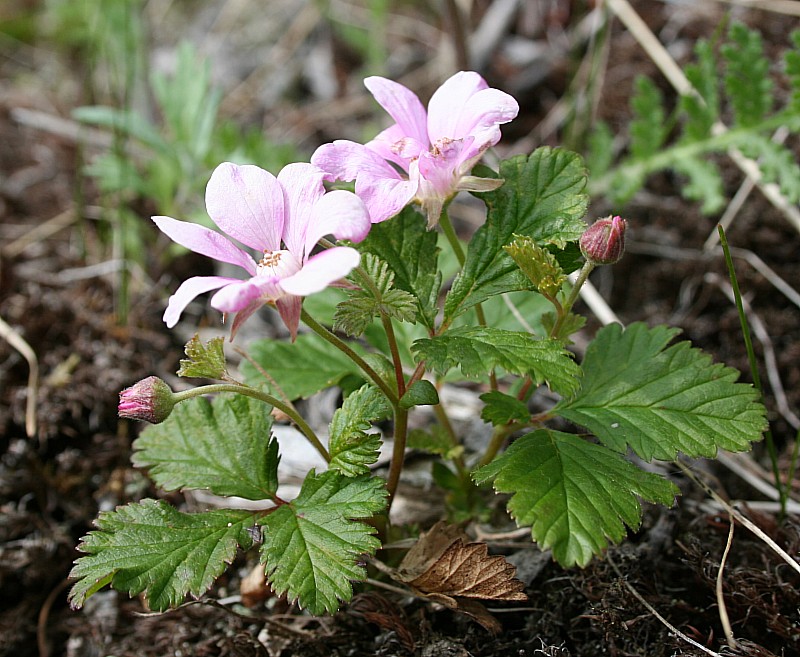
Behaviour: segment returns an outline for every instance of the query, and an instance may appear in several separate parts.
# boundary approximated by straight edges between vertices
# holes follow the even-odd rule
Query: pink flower
[[[421,204],[427,216],[429,228],[438,222],[444,203],[458,191],[488,191],[502,184],[501,180],[476,178],[468,174],[485,150],[497,143],[501,137],[500,126],[516,117],[519,109],[517,102],[508,94],[489,87],[483,78],[475,72],[459,72],[446,81],[433,95],[426,111],[417,96],[403,85],[381,77],[368,77],[363,83],[396,123],[364,145],[343,139],[317,148],[310,161],[329,173],[327,180],[356,180],[355,191],[367,204],[373,224],[395,216],[405,205],[415,200]]]
[[[176,402],[174,393],[168,385],[161,379],[155,376],[150,376],[123,390],[119,394],[118,415],[123,418],[146,421],[155,424],[164,421],[170,414]]]
[[[206,205],[209,216],[224,233],[258,253],[258,260],[219,233],[201,226],[162,216],[152,217],[158,227],[174,241],[197,253],[241,267],[247,276],[243,279],[220,276],[200,276],[186,279],[170,299],[163,318],[169,328],[174,326],[185,308],[197,295],[217,289],[211,300],[211,306],[225,313],[236,313],[232,328],[232,338],[243,321],[264,304],[274,304],[294,339],[298,328],[303,297],[322,290],[345,276],[358,265],[361,256],[354,248],[333,247],[312,255],[312,250],[322,237],[331,234],[337,238],[359,242],[365,238],[371,225],[367,211],[362,201],[352,193],[341,190],[326,193],[323,184],[324,172],[311,164],[297,163],[288,165],[276,176],[256,166],[222,163],[213,172],[206,189]]]

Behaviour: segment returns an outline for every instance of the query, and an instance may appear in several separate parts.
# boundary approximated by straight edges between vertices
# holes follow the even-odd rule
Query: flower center
[[[279,279],[287,278],[297,272],[301,269],[301,264],[293,254],[287,250],[279,250],[275,251],[263,250],[263,256],[257,265],[257,276],[275,277]]]

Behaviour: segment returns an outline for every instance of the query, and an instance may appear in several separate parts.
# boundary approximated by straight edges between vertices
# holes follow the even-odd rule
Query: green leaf
[[[376,317],[383,315],[404,322],[414,322],[417,315],[417,306],[414,296],[408,292],[393,287],[395,275],[389,268],[388,264],[372,254],[365,254],[362,260],[362,267],[371,284],[364,284],[361,274],[352,274],[351,278],[363,287],[348,292],[348,299],[338,304],[334,318],[334,330],[343,332],[353,337],[361,336]]]
[[[504,425],[514,420],[530,420],[531,414],[525,403],[513,396],[497,391],[492,391],[482,394],[479,398],[483,401],[485,405],[481,412],[481,418],[495,426],[499,426]]]
[[[707,40],[701,39],[695,45],[696,64],[690,64],[686,66],[685,71],[687,78],[699,95],[691,94],[680,96],[680,106],[687,118],[684,129],[682,140],[690,142],[706,139],[711,133],[712,126],[719,116],[719,94],[716,61],[712,46]]]
[[[687,200],[702,201],[701,211],[706,214],[711,214],[721,209],[727,203],[724,195],[722,178],[716,165],[711,161],[693,157],[686,157],[680,160],[676,159],[673,165],[675,169],[689,178],[688,184],[682,186],[681,193]]]
[[[425,380],[421,380],[414,383],[404,394],[399,401],[400,408],[409,409],[416,406],[433,405],[439,404],[439,398],[438,393],[435,387],[430,381]]]
[[[438,295],[441,284],[441,275],[438,270],[438,261],[437,232],[427,230],[426,219],[418,212],[409,206],[390,220],[373,225],[367,238],[357,246],[360,251],[374,254],[387,263],[395,276],[394,284],[399,289],[411,294],[418,305],[419,319],[427,328],[434,329]]]
[[[196,333],[185,346],[185,352],[188,358],[180,360],[180,367],[177,373],[179,377],[192,377],[216,379],[221,379],[226,373],[226,361],[223,350],[224,338],[220,337],[213,338],[203,345]]]
[[[382,479],[366,477],[347,478],[332,470],[318,475],[312,470],[307,476],[299,495],[294,501],[278,508],[260,521],[265,530],[261,553],[261,559],[272,587],[278,595],[286,594],[288,598],[315,615],[337,610],[340,600],[347,601],[352,597],[351,580],[363,580],[367,572],[359,562],[362,554],[371,554],[380,547],[380,541],[373,535],[376,529],[354,519],[367,518],[385,508],[386,493]]]
[[[409,432],[408,436],[407,445],[408,449],[417,450],[427,453],[439,455],[447,459],[452,459],[456,458],[462,454],[464,450],[463,445],[454,445],[453,441],[448,433],[442,426],[437,424],[432,426],[427,430],[419,429],[415,429]]]
[[[533,284],[534,288],[543,294],[553,298],[559,292],[563,284],[567,279],[555,256],[547,250],[537,245],[531,238],[522,236],[517,238],[511,243],[503,247]]]
[[[346,476],[354,476],[369,472],[369,465],[377,461],[382,437],[376,433],[368,433],[373,423],[389,416],[392,409],[382,392],[372,386],[366,385],[352,393],[345,399],[341,407],[335,411],[330,426],[329,450],[331,455],[330,468],[338,470]]]
[[[800,115],[800,31],[795,31],[791,33],[791,38],[794,49],[787,50],[784,54],[785,70],[790,82],[791,94],[791,99],[787,110],[795,115]]]
[[[721,46],[721,54],[726,62],[725,87],[733,108],[734,124],[738,126],[750,126],[759,123],[772,109],[773,102],[772,93],[773,84],[769,74],[769,61],[764,53],[761,35],[755,30],[751,30],[740,23],[732,23],[729,32],[729,42]]]
[[[758,401],[758,394],[750,384],[736,383],[739,374],[735,369],[711,362],[711,357],[683,342],[666,347],[679,330],[660,326],[651,329],[641,323],[634,323],[624,331],[616,324],[603,327],[588,347],[582,366],[584,372],[581,388],[575,397],[557,404],[553,412],[589,429],[606,445],[622,453],[629,445],[642,459],[674,460],[678,452],[694,457],[714,457],[719,449],[741,451],[748,450],[766,428],[765,409]]]
[[[477,377],[488,374],[493,368],[500,367],[513,374],[530,375],[537,384],[544,382],[554,391],[564,395],[572,394],[579,386],[580,369],[559,341],[547,339],[538,339],[527,333],[478,326],[474,327],[457,327],[433,338],[416,340],[411,346],[417,361],[424,361],[439,374],[444,374],[452,367],[458,366],[466,377]]]
[[[564,566],[583,565],[606,548],[609,540],[618,542],[626,536],[625,526],[638,529],[641,519],[641,507],[637,497],[671,506],[679,491],[675,485],[661,477],[641,470],[616,453],[574,435],[548,430],[540,430],[519,438],[499,457],[472,475],[479,485],[493,479],[495,491],[512,494],[507,507],[519,526],[531,525],[533,539],[544,548],[551,548],[555,559]]]
[[[183,514],[161,500],[144,499],[139,503],[118,507],[115,511],[101,513],[95,523],[98,528],[83,538],[77,549],[89,555],[77,559],[69,577],[79,579],[70,591],[69,600],[74,608],[81,607],[89,596],[109,582],[113,588],[134,596],[143,592],[149,608],[155,611],[162,611],[180,604],[188,593],[196,598],[205,593],[233,559],[239,546],[246,550],[252,547],[253,541],[249,530],[256,524],[252,513],[239,510],[216,510],[195,514]]]
[[[149,469],[149,474],[158,485],[168,491],[183,489],[207,489],[218,495],[235,496],[253,500],[273,498],[277,489],[278,443],[270,438],[271,422],[270,407],[260,401],[241,395],[220,395],[211,402],[200,396],[178,404],[163,423],[148,426],[133,443],[134,453],[132,459],[134,466]]]
[[[246,382],[253,386],[264,386],[279,398],[283,392],[290,400],[309,397],[317,392],[337,384],[348,374],[360,374],[359,368],[343,353],[316,334],[300,334],[293,344],[285,341],[267,339],[255,341],[249,349],[251,356],[258,364],[273,380],[268,380],[251,363],[242,362],[242,371]]]
[[[551,336],[567,344],[571,343],[570,336],[580,330],[586,323],[586,317],[569,312],[562,321],[561,325],[556,335]],[[543,315],[541,321],[546,335],[550,335],[554,328],[557,322],[557,318],[555,312],[550,312]]]
[[[501,162],[499,175],[506,181],[497,190],[479,195],[488,205],[487,221],[475,233],[469,244],[464,268],[455,280],[445,302],[444,316],[447,323],[471,307],[494,295],[512,291],[530,289],[530,283],[503,248],[513,240],[515,235],[528,236],[540,245],[554,244],[560,248],[579,237],[587,226],[582,219],[586,211],[589,197],[585,194],[586,172],[580,156],[570,151],[541,147],[528,157],[521,155]],[[487,177],[490,173],[483,168],[475,174]]]
[[[658,152],[666,137],[667,132],[662,95],[654,83],[648,77],[638,76],[635,81],[635,90],[630,102],[633,112],[633,118],[630,125],[630,149],[632,157],[636,159],[646,159]]]

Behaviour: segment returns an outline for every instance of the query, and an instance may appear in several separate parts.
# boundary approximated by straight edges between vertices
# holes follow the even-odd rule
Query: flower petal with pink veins
[[[378,223],[393,217],[412,201],[418,190],[419,181],[412,176],[410,180],[390,179],[365,175],[357,178],[355,192],[363,201],[369,212],[371,223]],[[412,171],[417,171],[416,163],[413,164]]]
[[[302,259],[307,227],[311,220],[313,207],[325,193],[323,182],[326,173],[316,165],[307,163],[292,163],[283,168],[278,175],[278,180],[285,191],[286,205],[286,222],[283,227],[282,238],[288,250],[295,254],[298,259]]]
[[[183,311],[190,302],[200,294],[226,286],[232,283],[240,283],[239,279],[225,277],[211,276],[206,277],[192,277],[183,282],[176,291],[169,299],[168,305],[163,316],[163,320],[169,328],[174,327],[178,321]]]
[[[458,120],[454,128],[457,136],[471,135],[475,137],[476,146],[480,148],[498,143],[500,136],[500,125],[510,122],[517,116],[519,109],[517,101],[510,95],[497,89],[484,89],[473,95],[461,109]]]
[[[326,179],[352,181],[361,173],[366,173],[381,177],[386,177],[400,179],[399,173],[390,165],[386,162],[382,155],[374,152],[364,145],[347,140],[338,140],[321,146],[311,156],[311,162],[322,169],[327,173]]]
[[[221,289],[212,297],[211,302],[212,307],[222,312],[239,312],[258,299],[269,300],[283,295],[277,283],[279,279],[275,277],[257,276],[244,281],[237,280]]]
[[[278,250],[283,229],[284,217],[284,193],[276,179],[272,174],[254,165],[245,165],[241,166],[226,162],[218,166],[213,172],[206,189],[206,203],[208,214],[222,231],[246,245],[259,251]]]
[[[252,257],[234,245],[219,233],[198,225],[164,216],[155,216],[151,218],[159,229],[175,242],[195,252],[223,262],[240,266],[253,276],[256,271],[256,264]]]
[[[334,190],[324,195],[314,206],[306,232],[305,253],[309,254],[321,238],[327,235],[332,235],[337,239],[346,239],[356,243],[361,242],[367,235],[371,227],[370,215],[363,201],[353,193],[343,190]]]
[[[279,285],[287,294],[299,296],[306,296],[324,289],[333,282],[349,274],[360,263],[360,254],[356,250],[349,247],[335,247],[321,252],[311,257],[300,271],[293,275],[280,281]]]
[[[412,137],[422,143],[427,143],[428,139],[427,118],[426,110],[416,95],[403,85],[388,79],[376,76],[365,78],[364,84],[378,102],[396,122],[405,136]]]
[[[453,75],[440,86],[433,94],[428,104],[427,134],[431,143],[443,137],[456,138],[466,135],[456,131],[463,108],[474,94],[488,87],[484,79],[477,73],[470,71],[462,71]]]

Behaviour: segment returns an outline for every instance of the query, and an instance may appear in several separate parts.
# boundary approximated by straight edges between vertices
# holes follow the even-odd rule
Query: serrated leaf
[[[317,335],[310,333],[299,335],[293,344],[285,341],[264,339],[253,342],[249,349],[250,354],[260,367],[268,373],[290,400],[309,397],[317,392],[337,384],[348,374],[362,374],[354,362],[340,351]],[[263,386],[278,396],[281,396],[271,381],[267,380],[250,362],[243,362],[241,367],[246,383],[256,387]]]
[[[531,376],[536,383],[546,382],[551,389],[563,395],[569,395],[578,388],[580,369],[559,341],[547,339],[538,339],[527,333],[478,326],[474,327],[457,327],[433,338],[416,340],[411,346],[417,361],[424,361],[439,374],[445,374],[450,368],[458,366],[466,377],[477,377],[485,375],[495,368],[500,367],[511,373]]]
[[[261,558],[273,590],[279,595],[286,594],[288,598],[315,615],[336,611],[340,600],[347,601],[352,597],[351,580],[363,580],[367,573],[359,561],[361,554],[371,554],[381,546],[373,527],[354,519],[367,518],[383,509],[387,500],[383,480],[368,477],[348,478],[333,470],[318,475],[312,470],[305,480],[299,496],[292,502],[282,506],[261,520],[264,530]]]
[[[555,559],[564,566],[583,565],[606,548],[609,540],[616,542],[625,537],[625,526],[635,529],[641,522],[641,508],[637,495],[649,501],[670,505],[679,491],[675,485],[660,476],[643,471],[612,451],[574,435],[548,430],[540,430],[519,438],[499,457],[472,475],[479,485],[494,479],[493,486],[497,492],[512,493],[507,508],[519,526],[531,525],[532,538],[544,548],[551,548]]]
[[[525,403],[513,396],[497,391],[493,391],[482,394],[479,398],[483,401],[485,405],[481,412],[481,418],[495,426],[499,426],[504,425],[514,420],[526,420],[530,419],[531,414]]]
[[[196,333],[185,346],[185,353],[188,359],[182,359],[177,375],[181,377],[192,377],[216,379],[221,379],[226,373],[226,361],[223,350],[224,338],[216,337],[203,344]]]
[[[529,237],[541,245],[553,244],[560,248],[579,237],[586,227],[582,219],[586,211],[589,197],[585,193],[586,173],[580,156],[570,151],[541,147],[528,157],[521,155],[501,162],[499,176],[506,181],[497,190],[479,195],[488,206],[487,221],[474,234],[469,244],[464,267],[455,280],[445,302],[444,316],[446,323],[489,297],[506,292],[530,289],[530,283],[503,248],[512,241],[515,234]],[[488,177],[491,173],[483,168],[476,175]]]
[[[714,457],[719,449],[742,451],[749,449],[766,428],[765,409],[758,401],[758,394],[750,384],[736,383],[740,373],[721,364],[713,364],[710,356],[684,342],[666,347],[678,330],[662,326],[651,329],[641,323],[634,323],[624,331],[616,324],[603,327],[588,347],[582,366],[584,373],[580,389],[573,399],[560,402],[552,412],[589,429],[606,445],[622,453],[629,445],[642,459],[674,460],[679,451],[692,457]]]
[[[563,284],[567,279],[561,267],[553,254],[536,244],[530,237],[518,236],[514,241],[503,247],[532,283],[535,289],[550,297],[554,297],[560,290]]]
[[[557,333],[552,337],[566,344],[571,344],[570,337],[582,328],[586,323],[586,317],[570,312],[565,316]],[[554,312],[542,314],[541,321],[546,335],[550,335],[555,327],[557,320],[556,316]]]
[[[634,84],[634,92],[630,102],[633,113],[633,118],[630,125],[630,149],[632,157],[636,159],[644,159],[648,158],[657,152],[664,142],[666,135],[665,118],[662,95],[654,83],[648,77],[638,76]]]
[[[741,23],[732,23],[728,35],[730,42],[723,45],[720,50],[726,64],[726,72],[724,77],[725,89],[730,99],[734,115],[734,124],[738,126],[751,126],[757,124],[771,111],[773,103],[772,92],[773,84],[769,74],[769,62],[764,53],[761,35],[755,30],[751,30]]]
[[[701,39],[695,44],[695,55],[698,62],[686,66],[685,75],[699,95],[691,94],[681,96],[680,105],[687,117],[682,138],[685,141],[698,141],[706,138],[711,134],[712,126],[719,116],[719,99],[718,78],[713,48],[707,40]]]
[[[211,402],[201,397],[190,399],[176,406],[168,418],[162,423],[148,426],[133,443],[134,453],[132,460],[136,467],[147,468],[152,479],[162,488],[169,491],[184,489],[207,489],[218,495],[235,496],[256,500],[272,498],[277,490],[278,443],[270,438],[271,425],[270,407],[260,401],[241,395],[220,395]]]
[[[429,330],[434,328],[439,290],[441,283],[441,275],[438,270],[438,259],[437,232],[427,230],[426,219],[410,205],[390,220],[373,225],[367,238],[357,246],[361,252],[375,255],[388,264],[395,276],[395,287],[409,293],[414,299],[419,311],[419,319]]]
[[[369,472],[369,465],[377,461],[382,437],[376,433],[368,433],[373,423],[389,416],[392,409],[382,392],[372,386],[365,385],[348,396],[340,408],[336,410],[330,424],[329,450],[331,458],[329,468],[338,470],[347,476],[354,476]]]
[[[352,277],[363,286],[348,293],[348,299],[338,304],[334,318],[334,330],[343,332],[353,337],[360,336],[376,317],[383,315],[404,322],[414,322],[417,315],[417,304],[415,298],[408,292],[393,287],[395,275],[389,268],[388,264],[371,254],[365,254],[362,260],[362,268],[371,281],[370,285],[365,285],[358,275]]]
[[[144,499],[139,503],[119,507],[115,511],[101,513],[95,523],[98,529],[84,537],[77,549],[89,555],[77,559],[69,577],[78,579],[69,594],[70,604],[76,608],[82,606],[88,597],[106,583],[133,596],[143,593],[151,610],[162,611],[180,604],[188,593],[196,598],[203,594],[234,558],[238,546],[249,550],[253,542],[249,531],[255,524],[253,513],[239,510],[217,510],[194,514],[183,514],[161,500]]]
[[[409,387],[399,401],[400,408],[409,409],[416,406],[433,405],[439,404],[439,398],[438,393],[435,387],[430,381],[425,380],[421,380],[416,382]]]

